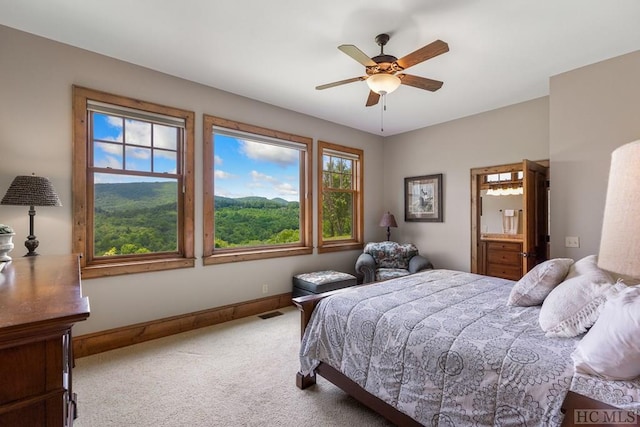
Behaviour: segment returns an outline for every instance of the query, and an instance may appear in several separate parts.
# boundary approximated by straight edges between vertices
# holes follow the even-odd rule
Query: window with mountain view
[[[76,87],[74,101],[82,106],[82,118],[87,125],[75,136],[77,154],[86,153],[76,163],[77,172],[74,176],[74,197],[86,208],[76,214],[83,217],[86,226],[75,230],[77,236],[73,242],[83,242],[81,251],[86,259],[85,270],[90,271],[113,267],[125,272],[146,271],[192,265],[193,249],[193,209],[185,203],[187,191],[192,194],[192,177],[186,173],[185,165],[192,161],[192,148],[187,150],[192,134],[193,113],[83,89]]]
[[[361,248],[363,244],[363,206],[362,194],[363,178],[362,173],[363,151],[358,149],[319,141],[318,146],[318,181],[319,185],[318,206],[318,227],[319,251],[323,252]]]
[[[295,255],[311,252],[311,236],[310,203],[307,187],[311,181],[309,174],[309,159],[311,147],[311,139],[205,115],[205,150],[204,181],[205,194],[204,209],[204,251],[206,264]]]

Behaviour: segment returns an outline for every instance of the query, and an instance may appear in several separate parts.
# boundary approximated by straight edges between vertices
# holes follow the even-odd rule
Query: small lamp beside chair
[[[62,206],[59,198],[49,178],[36,176],[34,174],[30,176],[18,176],[14,179],[2,200],[0,204],[5,205],[9,205],[30,206],[29,213],[30,220],[29,229],[29,234],[25,243],[28,253],[24,256],[33,256],[38,255],[35,251],[39,244],[39,242],[34,234],[34,217],[36,213],[35,206]]]
[[[379,224],[380,227],[386,227],[387,229],[387,241],[391,240],[390,239],[390,227],[397,228],[398,226],[394,217],[390,212],[386,212],[388,213],[383,214]]]

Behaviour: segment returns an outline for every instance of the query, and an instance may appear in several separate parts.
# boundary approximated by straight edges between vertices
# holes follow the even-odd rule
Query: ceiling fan
[[[413,75],[402,73],[405,69],[449,51],[448,43],[439,40],[435,41],[399,59],[394,56],[385,54],[384,47],[390,39],[389,34],[380,34],[374,39],[380,47],[380,55],[370,58],[356,46],[347,44],[339,46],[338,49],[365,66],[366,76],[362,76],[343,80],[317,86],[317,91],[353,82],[366,80],[370,90],[366,106],[372,106],[377,104],[381,95],[385,95],[394,91],[402,84],[430,91],[436,91],[443,85],[442,81],[434,80]]]

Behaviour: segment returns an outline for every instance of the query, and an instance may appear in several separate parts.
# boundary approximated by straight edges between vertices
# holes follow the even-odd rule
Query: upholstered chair
[[[426,257],[419,255],[417,247],[410,243],[401,244],[394,242],[387,241],[383,242],[371,242],[366,244],[362,254],[357,258],[355,269],[361,283],[368,283],[376,281],[380,281],[412,274],[424,270],[433,268],[432,264]]]

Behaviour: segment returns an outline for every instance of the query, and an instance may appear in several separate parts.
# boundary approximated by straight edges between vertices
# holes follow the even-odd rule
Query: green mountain
[[[96,184],[94,194],[95,199],[94,244],[96,256],[157,252],[172,252],[177,250],[177,190],[175,182],[145,182],[141,183],[108,183]],[[287,201],[281,198],[268,199],[263,197],[230,198],[215,196],[215,247],[257,246],[262,245],[294,242],[299,240],[299,203]]]
[[[139,183],[100,183],[95,185],[95,207],[106,212],[117,210],[127,209],[151,208],[166,204],[176,203],[177,197],[176,182],[141,182]]]

